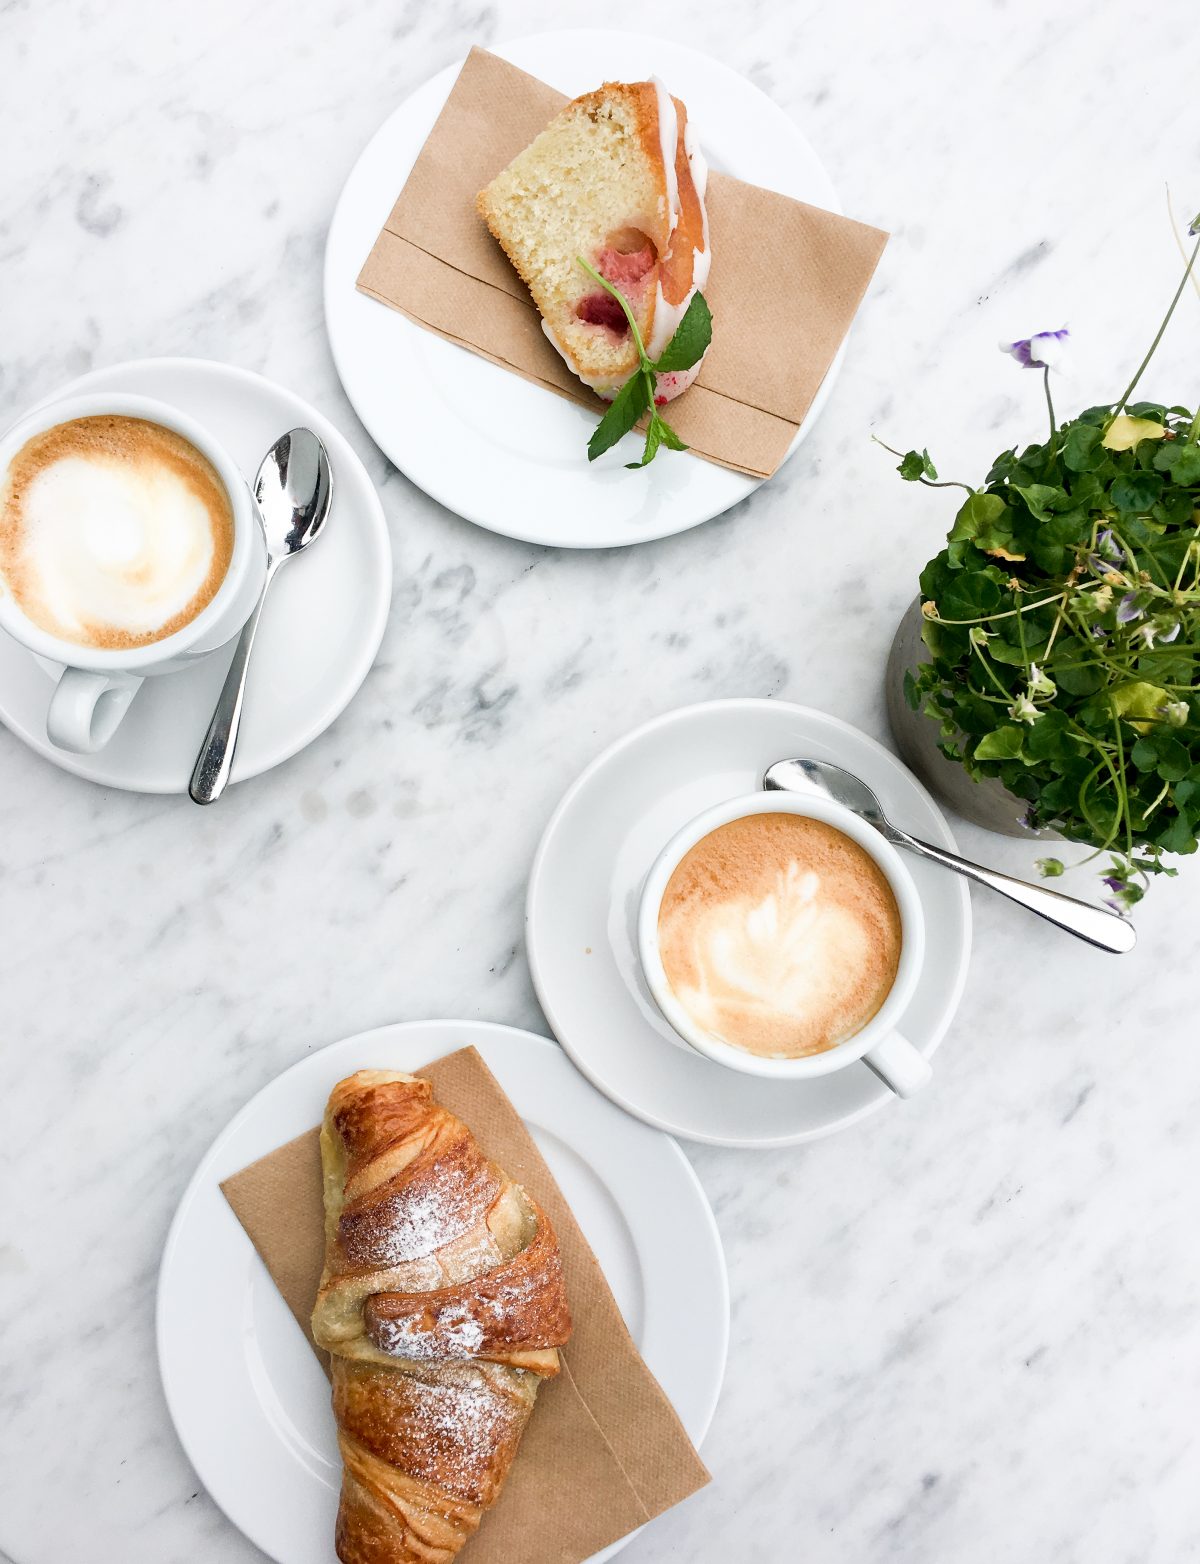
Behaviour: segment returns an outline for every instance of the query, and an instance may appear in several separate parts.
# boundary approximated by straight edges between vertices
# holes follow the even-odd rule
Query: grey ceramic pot
[[[921,636],[922,617],[919,598],[914,600],[898,627],[889,656],[885,678],[886,707],[893,738],[903,760],[936,797],[969,822],[1002,834],[1033,839],[1054,839],[1056,832],[1031,830],[1022,823],[1028,805],[994,778],[973,779],[960,763],[948,759],[938,748],[939,722],[907,706],[903,688],[905,671],[915,671],[929,657]]]

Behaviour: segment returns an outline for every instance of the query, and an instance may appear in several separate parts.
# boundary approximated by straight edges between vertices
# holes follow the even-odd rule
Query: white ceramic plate
[[[350,174],[332,219],[324,265],[326,321],[334,358],[347,394],[367,429],[394,464],[437,501],[477,524],[512,537],[563,547],[608,547],[671,535],[720,514],[750,494],[758,482],[695,457],[658,458],[645,472],[627,472],[615,453],[600,466],[588,466],[585,448],[597,416],[423,329],[355,288],[356,279],[461,69],[461,60],[424,84],[381,126]],[[754,85],[718,61],[669,40],[611,31],[551,32],[496,46],[493,52],[573,97],[607,80],[640,80],[657,73],[683,101],[712,168],[839,213],[837,196],[813,149],[792,120]],[[818,417],[841,363],[839,353],[791,447],[793,451]],[[639,437],[629,435],[618,450],[626,461],[640,454]],[[714,266],[720,267],[719,243],[714,246]]]
[[[201,359],[161,358],[126,363],[86,375],[55,393],[49,402],[84,391],[138,392],[176,405],[210,427],[252,483],[263,456],[279,435],[300,424],[314,429],[328,448],[334,479],[333,506],[324,532],[309,552],[282,570],[273,585],[257,636],[249,674],[244,717],[232,771],[232,783],[251,778],[287,760],[325,731],[353,698],[374,661],[385,627],[391,598],[391,551],[383,509],[366,470],[344,437],[310,403],[255,373]],[[0,631],[0,720],[39,754],[71,773],[105,785],[151,793],[184,793],[236,643],[189,669],[146,680],[113,740],[97,755],[72,755],[51,745],[44,729],[53,680],[27,651]]]
[[[306,1058],[270,1083],[238,1113],[207,1153],[184,1194],[169,1233],[161,1266],[157,1305],[157,1348],[167,1403],[183,1446],[209,1493],[234,1524],[278,1564],[329,1564],[341,1474],[327,1381],[306,1341],[219,1189],[221,1180],[321,1121],[330,1087],[357,1068],[417,1069],[460,1046],[475,1045],[524,1118],[605,1272],[632,1335],[696,1445],[707,1431],[720,1390],[728,1341],[728,1287],[719,1235],[699,1180],[676,1143],[621,1113],[591,1088],[552,1042],[517,1029],[479,1022],[432,1021],[390,1026],[347,1039]],[[595,1556],[592,1564],[615,1556],[623,1541]]]
[[[642,977],[636,945],[636,917],[643,879],[664,844],[687,822],[715,803],[757,789],[766,765],[791,755],[830,760],[856,773],[874,789],[895,823],[950,849],[956,845],[944,816],[919,783],[889,751],[851,726],[819,711],[774,700],[735,698],[674,710],[631,733],[597,758],[572,785],[547,826],[531,869],[526,912],[526,949],[539,1001],[553,1030],[583,1073],[615,1102],[647,1122],[689,1139],[728,1146],[772,1147],[799,1143],[836,1132],[896,1099],[862,1062],[813,1081],[771,1082],[729,1070],[684,1045],[661,1018]],[[903,1031],[927,1056],[933,1053],[954,1016],[965,979],[970,949],[971,907],[963,878],[909,856],[906,861],[921,896],[927,927],[927,959],[918,987],[903,1019]]]

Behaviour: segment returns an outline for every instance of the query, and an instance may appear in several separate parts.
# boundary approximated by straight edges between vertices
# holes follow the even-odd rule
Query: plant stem
[[[1119,780],[1119,797],[1121,812],[1125,822],[1126,833],[1126,856],[1132,860],[1133,849],[1132,822],[1125,771],[1126,766],[1123,741],[1119,718],[1114,718],[1114,727],[1118,751],[1117,764]]]
[[[1193,247],[1184,272],[1167,312],[1146,354],[1114,410],[1114,414],[1120,414],[1124,409],[1132,393],[1158,347],[1190,277],[1200,251],[1200,236]]]
[[[582,257],[576,256],[577,263],[602,288],[619,303],[627,319],[642,367],[646,368],[650,364],[636,320],[623,294],[586,261]]]
[[[939,488],[959,487],[969,494],[974,494],[976,491],[966,484],[958,481],[941,481],[929,479],[922,476],[917,481],[928,487]],[[903,459],[906,454],[890,446],[873,434],[869,437],[890,453]]]
[[[988,659],[984,655],[983,650],[972,641],[971,645],[979,657],[984,670],[987,675],[1009,704],[1013,702],[1013,694],[1003,684],[993,670]]]
[[[1044,370],[1044,388],[1050,422],[1050,432],[1049,445],[1053,447],[1057,431],[1055,415],[1050,386],[1050,367],[1047,363]]]

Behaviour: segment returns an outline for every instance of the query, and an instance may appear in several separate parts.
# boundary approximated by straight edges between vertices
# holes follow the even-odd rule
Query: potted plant
[[[1149,350],[1121,397],[1058,423],[1049,378],[1067,337],[1064,329],[1003,346],[1024,365],[1042,371],[1050,427],[1045,442],[1000,453],[980,487],[942,484],[926,450],[903,455],[898,471],[906,480],[966,491],[945,546],[920,575],[921,597],[899,631],[888,670],[889,711],[897,741],[908,762],[961,813],[995,829],[1051,835],[1087,845],[1102,858],[1110,900],[1124,911],[1141,898],[1150,875],[1173,872],[1163,856],[1195,852],[1200,831],[1200,412],[1130,399],[1166,328],[1200,253],[1200,216],[1188,230],[1195,241],[1182,281]],[[1062,874],[1061,859],[1040,859],[1042,874]]]

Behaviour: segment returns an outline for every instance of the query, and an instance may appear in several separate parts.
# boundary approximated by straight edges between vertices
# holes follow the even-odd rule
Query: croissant
[[[330,1353],[334,1408],[344,1471],[335,1542],[342,1564],[450,1564],[500,1493],[543,1378],[555,1376],[571,1324],[556,1236],[548,1219],[528,1193],[483,1155],[466,1125],[435,1102],[428,1081],[398,1072],[360,1071],[333,1087],[321,1132],[327,1254],[312,1322],[314,1339]]]

